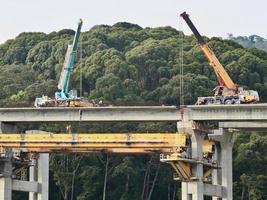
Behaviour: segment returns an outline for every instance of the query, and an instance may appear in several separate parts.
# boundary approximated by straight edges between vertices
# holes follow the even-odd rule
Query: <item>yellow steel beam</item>
[[[33,133],[29,134],[0,134],[0,148],[7,148],[18,149],[27,152],[55,152],[64,153],[68,152],[85,153],[107,152],[118,153],[151,153],[155,152],[166,153],[172,153],[176,151],[177,147],[184,147],[186,138],[185,134],[169,133],[121,133],[114,133],[104,134],[100,133],[84,134],[46,134]]]
[[[4,154],[5,149],[12,149],[15,151],[33,153],[41,153],[45,152],[50,153],[88,153],[99,153],[104,152],[111,153],[132,154],[130,153],[141,154],[161,153],[161,161],[170,164],[181,181],[191,181],[191,169],[193,164],[202,161],[197,161],[184,157],[188,147],[186,134],[180,133],[103,133],[66,134],[66,133],[61,134],[45,133],[31,133],[29,134],[0,134],[0,148]],[[214,142],[208,140],[203,143],[203,152],[208,156],[213,153],[213,148]],[[205,165],[205,169],[214,168],[213,164]]]

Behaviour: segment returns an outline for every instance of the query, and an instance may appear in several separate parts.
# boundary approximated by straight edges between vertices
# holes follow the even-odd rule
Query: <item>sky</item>
[[[186,24],[179,18],[179,14],[186,10],[190,14],[191,19],[202,35],[226,37],[229,32],[236,36],[240,35],[245,36],[256,34],[266,38],[267,36],[267,0],[166,0],[72,0],[0,0],[1,11],[0,14],[0,43],[4,42],[8,39],[12,39],[22,32],[43,32],[48,33],[54,31],[58,31],[64,28],[68,28],[75,29],[79,18],[82,18],[84,22],[82,31],[86,31],[96,24],[106,24],[111,25],[117,22],[128,22],[135,23],[143,27],[171,26],[177,29],[181,29],[187,34],[192,34]]]

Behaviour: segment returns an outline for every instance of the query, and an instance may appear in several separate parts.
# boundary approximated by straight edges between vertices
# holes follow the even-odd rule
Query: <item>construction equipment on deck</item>
[[[215,104],[245,104],[254,103],[259,101],[259,96],[257,91],[251,90],[246,90],[241,87],[238,87],[232,80],[214,53],[210,48],[198,31],[190,19],[188,14],[184,11],[180,16],[184,19],[187,24],[194,34],[201,49],[209,61],[215,72],[219,84],[214,90],[216,95],[207,97],[198,97],[196,105]]]
[[[55,107],[59,106],[66,107],[80,107],[93,106],[93,104],[86,100],[81,97],[77,97],[77,90],[69,90],[69,88],[70,76],[73,71],[77,55],[78,40],[80,35],[83,21],[80,19],[78,23],[78,27],[71,45],[68,45],[68,48],[66,53],[65,58],[60,77],[57,88],[59,89],[55,92],[55,98],[49,98],[48,96],[44,96],[40,98],[36,98],[35,103],[34,102],[35,107]]]

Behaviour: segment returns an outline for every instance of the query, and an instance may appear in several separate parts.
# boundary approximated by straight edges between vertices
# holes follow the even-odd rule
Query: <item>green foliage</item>
[[[97,80],[96,84],[96,88],[93,92],[92,90],[91,97],[105,100],[104,99],[108,101],[113,101],[116,99],[120,99],[123,95],[124,92],[123,89],[120,79],[116,76],[114,74],[110,73],[110,74],[105,75]]]
[[[13,95],[21,91],[21,95],[22,94],[24,89],[25,89],[36,81],[35,77],[36,75],[34,71],[28,66],[22,64],[18,65],[13,64],[11,65],[0,66],[1,71],[0,76],[0,86],[1,88],[0,99],[7,99]]]
[[[263,200],[267,198],[267,194],[266,190],[267,186],[267,176],[266,172],[267,154],[267,136],[265,133],[261,134],[257,133],[240,133],[237,137],[234,152],[234,176],[235,174],[234,181],[234,186],[236,199],[241,200],[243,197],[243,200],[251,199],[256,200]]]

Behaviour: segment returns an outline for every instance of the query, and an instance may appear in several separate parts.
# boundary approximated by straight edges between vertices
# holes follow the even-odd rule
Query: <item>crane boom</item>
[[[58,84],[58,90],[55,94],[55,98],[61,100],[78,97],[74,94],[70,93],[69,88],[69,86],[70,76],[73,71],[74,65],[77,55],[77,48],[78,40],[80,36],[82,25],[82,20],[80,19],[78,23],[78,25],[73,41],[71,45],[68,45],[67,53],[66,54],[64,63],[62,69],[60,77]]]
[[[224,86],[233,91],[237,92],[237,87],[232,80],[229,75],[224,68],[214,53],[209,47],[208,45],[198,31],[190,19],[188,14],[185,12],[184,11],[181,15],[181,16],[185,21],[194,34],[201,49],[209,61],[214,70],[218,80],[220,86]]]
[[[65,57],[64,64],[63,64],[57,88],[58,88],[56,92],[55,93],[55,98],[48,98],[50,97],[44,95],[41,97],[36,98],[34,104],[35,107],[59,107],[57,106],[64,107],[81,107],[94,106],[94,102],[90,102],[82,97],[78,97],[77,95],[77,91],[75,90],[69,90],[69,85],[71,73],[73,72],[75,61],[76,61],[77,53],[78,42],[81,32],[83,21],[80,19],[78,23],[78,26],[74,36],[72,44],[68,45],[67,51]]]

